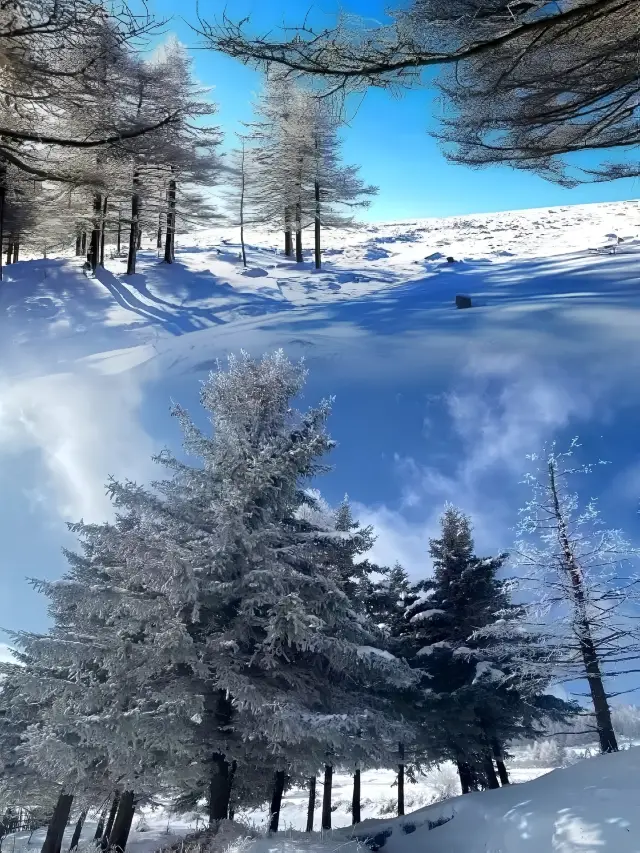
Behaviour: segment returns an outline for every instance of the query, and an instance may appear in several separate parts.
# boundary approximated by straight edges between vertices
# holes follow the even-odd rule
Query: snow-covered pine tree
[[[70,570],[62,582],[42,584],[65,635],[39,638],[28,650],[32,657],[40,646],[47,660],[64,658],[74,675],[70,686],[58,685],[59,714],[43,720],[43,727],[63,725],[82,732],[82,752],[69,765],[87,767],[85,756],[105,757],[112,776],[129,790],[146,790],[146,785],[188,793],[207,787],[211,821],[227,817],[234,773],[250,772],[255,741],[265,742],[265,763],[279,772],[302,764],[291,757],[291,750],[347,755],[357,736],[367,743],[400,740],[407,727],[388,713],[378,687],[392,683],[401,687],[411,682],[410,670],[375,645],[375,633],[324,569],[327,540],[346,537],[317,527],[298,517],[299,505],[310,502],[302,487],[324,469],[320,459],[333,446],[324,426],[330,408],[326,402],[302,415],[291,409],[291,400],[301,391],[305,373],[280,352],[256,362],[244,353],[209,378],[202,389],[202,403],[212,419],[213,435],[202,433],[179,407],[174,411],[184,430],[186,452],[198,458],[194,467],[165,452],[159,458],[171,476],[148,490],[129,482],[109,484],[117,513],[114,524],[71,526],[81,539],[82,553],[69,555]],[[57,755],[64,756],[72,745],[55,730]],[[46,737],[34,738],[33,752],[45,758]],[[73,714],[63,716],[73,697]],[[18,638],[27,648],[29,637]]]
[[[620,531],[605,528],[595,499],[591,498],[583,507],[571,484],[577,475],[589,473],[594,466],[575,464],[573,457],[580,444],[574,438],[567,451],[561,452],[554,446],[540,456],[534,454],[529,457],[538,467],[524,478],[532,494],[521,512],[518,540],[514,549],[522,580],[522,586],[533,599],[527,610],[530,621],[547,634],[547,639],[565,679],[586,679],[595,717],[597,734],[602,752],[617,751],[618,745],[612,721],[607,682],[615,677],[637,671],[637,662],[640,656],[640,632],[637,627],[639,579],[630,561],[638,556]]]
[[[503,762],[504,745],[516,737],[530,736],[536,722],[541,722],[546,715],[567,715],[573,708],[558,700],[543,695],[550,681],[549,655],[537,636],[520,630],[521,608],[513,605],[510,599],[508,582],[497,577],[508,557],[504,553],[492,558],[479,559],[474,553],[470,519],[454,507],[448,506],[441,517],[441,538],[431,540],[430,551],[434,566],[434,578],[417,584],[412,591],[416,598],[405,611],[406,626],[400,637],[400,644],[412,658],[413,663],[427,674],[434,704],[439,709],[440,725],[439,735],[441,755],[456,762],[464,792],[481,784],[495,788],[498,784],[493,765],[493,758]]]

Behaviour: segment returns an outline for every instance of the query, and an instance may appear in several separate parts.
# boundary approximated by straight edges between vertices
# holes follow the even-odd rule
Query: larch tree
[[[636,554],[620,531],[606,529],[594,498],[581,505],[578,494],[571,489],[576,475],[589,473],[594,466],[574,464],[574,454],[580,446],[575,438],[567,451],[561,452],[554,446],[541,456],[530,455],[537,469],[526,475],[525,482],[531,490],[531,497],[522,509],[518,540],[514,549],[521,576],[521,586],[533,597],[529,609],[529,621],[547,630],[549,644],[566,679],[578,679],[586,681],[595,716],[597,733],[602,752],[617,752],[618,746],[611,715],[609,684],[613,678],[639,672],[640,634],[637,627],[639,579],[633,567]]]

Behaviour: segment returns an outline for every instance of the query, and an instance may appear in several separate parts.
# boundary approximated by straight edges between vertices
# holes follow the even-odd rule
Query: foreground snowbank
[[[618,754],[587,759],[566,769],[556,770],[532,781],[498,790],[468,795],[419,810],[405,817],[384,821],[366,821],[357,827],[358,840],[353,840],[352,830],[338,830],[322,839],[317,833],[310,837],[299,834],[244,843],[239,849],[246,853],[352,853],[362,848],[363,839],[370,839],[366,847],[380,849],[387,853],[639,853],[640,843],[640,748],[633,748]]]

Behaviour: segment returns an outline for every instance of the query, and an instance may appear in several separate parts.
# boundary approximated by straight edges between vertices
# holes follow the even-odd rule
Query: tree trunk
[[[117,239],[117,255],[119,256],[121,252],[121,229],[122,231],[121,224],[122,226],[121,219],[121,211],[119,208],[118,213]]]
[[[491,742],[493,754],[497,769],[501,785],[504,786],[510,784],[509,778],[504,759],[502,748],[497,738],[493,738]]]
[[[102,836],[100,846],[103,851],[108,849],[109,839],[113,826],[118,809],[120,800],[120,793],[116,792],[113,799],[109,813],[107,823]]]
[[[131,220],[129,242],[127,268],[127,275],[135,274],[136,270],[136,255],[138,240],[139,197],[138,190],[138,174],[136,171],[133,178],[133,188],[131,204]]]
[[[74,831],[70,845],[69,851],[73,851],[74,849],[78,847],[82,831],[87,814],[87,810],[85,808],[79,816]]]
[[[307,816],[306,832],[312,832],[313,830],[315,808],[316,792],[316,776],[310,778],[309,783],[309,792]]]
[[[100,814],[95,831],[93,840],[97,843],[101,840],[104,829],[105,822],[106,818],[106,807]]]
[[[167,200],[168,198],[168,206],[166,222],[165,250],[164,257],[164,261],[169,264],[173,263],[175,255],[174,247],[175,241],[175,235],[176,183],[174,178],[169,181]]]
[[[301,205],[299,201],[296,205],[296,263],[302,263],[303,261],[302,238]]]
[[[109,838],[108,846],[109,850],[118,851],[121,853],[125,850],[133,819],[135,810],[134,792],[129,790],[123,792],[120,798],[118,809]]]
[[[487,784],[489,789],[498,789],[500,786],[493,762],[492,756],[488,753],[484,756],[483,767]]]
[[[107,216],[107,206],[108,198],[105,194],[102,209],[102,215],[100,239],[100,258],[99,263],[101,267],[104,267],[105,243],[106,220]]]
[[[4,237],[4,225],[5,203],[5,198],[6,192],[4,184],[4,178],[6,174],[6,166],[0,172],[0,192],[0,282],[3,279],[2,248]]]
[[[13,243],[9,242],[7,246],[6,263],[6,265],[10,265],[12,263],[13,255]]]
[[[578,627],[578,640],[593,704],[601,751],[602,753],[617,752],[618,746],[612,722],[608,699],[604,686],[599,657],[592,635],[591,624],[588,614],[581,569],[577,562],[570,542],[565,519],[560,507],[555,476],[555,464],[552,460],[549,464],[550,483],[557,529],[562,549],[565,566],[571,580],[572,600],[575,617],[575,623]]]
[[[102,197],[100,193],[94,193],[93,202],[93,220],[89,254],[89,259],[91,270],[94,274],[99,263],[100,251],[101,219],[102,211]]]
[[[400,759],[398,767],[398,808],[397,810],[398,816],[403,816],[405,812],[404,793],[405,772],[404,757],[404,744],[400,743],[399,746],[399,759]]]
[[[354,772],[353,783],[352,808],[352,825],[360,823],[361,819],[361,770],[357,767]]]
[[[218,753],[214,753],[211,760],[212,766],[212,772],[210,781],[209,802],[209,817],[210,825],[227,818],[228,814],[231,790],[231,769],[229,764],[225,759],[224,755]]]
[[[13,263],[17,263],[19,259],[19,253],[20,245],[19,240],[15,240],[13,244]]]
[[[82,236],[79,231],[76,236],[75,253],[76,256],[82,256]]]
[[[137,249],[139,250],[141,249],[142,239],[142,228],[138,226],[137,237]]]
[[[458,760],[456,763],[460,779],[462,791],[463,794],[467,794],[476,788],[474,777],[471,767],[466,761]]]
[[[331,817],[332,813],[331,808],[332,786],[332,781],[333,769],[332,765],[326,764],[325,768],[323,790],[322,815],[321,826],[323,830],[331,829]]]
[[[81,254],[85,256],[86,256],[87,248],[87,236],[86,231],[83,231],[81,235]]]
[[[244,142],[243,142],[241,162],[241,183],[240,206],[240,230],[241,248],[243,267],[247,268],[246,250],[244,238],[244,211],[245,189],[245,157]]]
[[[315,180],[315,226],[314,241],[315,269],[321,269],[321,215],[320,192],[319,180]]]
[[[285,210],[285,230],[284,234],[285,240],[285,256],[289,257],[293,257],[293,247],[291,223],[290,212],[290,208],[286,207]]]
[[[64,833],[69,817],[73,800],[73,795],[62,792],[59,797],[52,816],[48,826],[44,843],[41,849],[41,853],[60,853]]]
[[[162,237],[163,233],[162,224],[162,212],[160,212],[159,217],[157,233],[157,249],[162,249]]]
[[[270,815],[270,822],[269,829],[270,833],[274,833],[278,831],[280,813],[285,784],[285,773],[282,769],[275,772],[274,786],[271,800]]]

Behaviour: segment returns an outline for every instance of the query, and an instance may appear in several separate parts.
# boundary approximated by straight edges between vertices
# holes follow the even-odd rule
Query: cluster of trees
[[[185,47],[170,38],[148,56],[140,50],[162,23],[130,12],[123,5],[116,11],[92,0],[22,0],[0,9],[0,34],[3,46],[3,95],[0,112],[0,266],[18,261],[21,249],[44,254],[74,247],[93,272],[104,262],[107,241],[116,254],[127,253],[127,274],[134,274],[143,232],[163,252],[166,264],[174,261],[176,231],[221,220],[211,204],[210,190],[217,182],[228,185],[228,222],[240,225],[245,263],[244,224],[257,223],[286,232],[285,254],[293,255],[292,236],[295,232],[297,261],[302,261],[302,229],[314,226],[316,266],[320,266],[320,228],[348,225],[351,217],[339,211],[362,205],[375,190],[358,180],[357,169],[340,164],[339,122],[330,101],[319,100],[275,72],[269,76],[264,94],[256,106],[256,121],[247,127],[238,151],[225,159],[219,152],[222,132],[209,121],[217,111],[208,91],[197,84]]]
[[[240,138],[240,147],[234,153],[232,169],[235,176],[235,204],[240,224],[243,261],[246,265],[244,226],[248,223],[261,224],[279,228],[284,234],[284,251],[286,256],[295,256],[297,263],[303,260],[302,234],[304,229],[312,226],[314,233],[314,256],[316,269],[321,267],[321,232],[323,228],[346,228],[353,222],[350,209],[366,207],[377,189],[360,181],[356,167],[342,165],[340,155],[339,119],[332,100],[320,100],[312,92],[301,87],[285,74],[272,70],[267,76],[265,91],[255,106],[255,119]]]
[[[124,848],[136,804],[170,799],[176,809],[191,809],[204,802],[212,825],[241,809],[269,802],[272,832],[277,830],[283,793],[289,785],[309,784],[309,830],[313,827],[317,772],[324,769],[322,826],[331,825],[331,783],[334,767],[354,773],[353,821],[360,820],[360,775],[362,768],[398,767],[398,813],[404,813],[404,782],[424,766],[448,759],[456,762],[464,792],[508,783],[505,753],[511,741],[535,737],[550,722],[563,720],[577,708],[548,693],[552,675],[566,666],[589,681],[603,751],[617,749],[602,683],[612,631],[606,636],[594,592],[603,575],[590,584],[586,554],[598,565],[598,543],[610,554],[613,540],[602,533],[590,549],[570,518],[574,503],[560,494],[558,456],[548,456],[547,489],[556,521],[539,536],[534,518],[525,522],[530,544],[519,543],[520,562],[542,558],[532,542],[551,543],[541,581],[562,586],[570,633],[556,636],[544,621],[533,622],[531,602],[515,603],[504,570],[507,554],[482,559],[474,553],[470,519],[451,505],[444,509],[440,535],[430,543],[434,574],[412,583],[401,566],[377,566],[368,559],[374,531],[355,522],[347,499],[336,509],[327,505],[309,481],[326,470],[324,458],[334,445],[325,429],[330,406],[325,402],[301,414],[292,407],[304,384],[305,372],[279,352],[256,361],[244,353],[210,376],[200,396],[213,430],[202,432],[180,406],[173,409],[184,434],[184,457],[164,451],[156,459],[168,473],[149,488],[130,482],[109,482],[116,519],[104,524],[72,524],[80,550],[66,553],[69,569],[61,581],[33,583],[47,596],[53,625],[46,634],[16,633],[16,663],[4,664],[0,708],[1,802],[12,806],[48,802],[53,810],[43,853],[57,852],[74,800],[79,813],[76,842],[88,808],[113,799],[98,830],[104,846]],[[617,635],[630,657],[629,631]],[[578,517],[578,528],[595,514],[592,507]],[[537,497],[531,506],[544,513],[546,504]],[[575,652],[584,655],[581,673]]]

